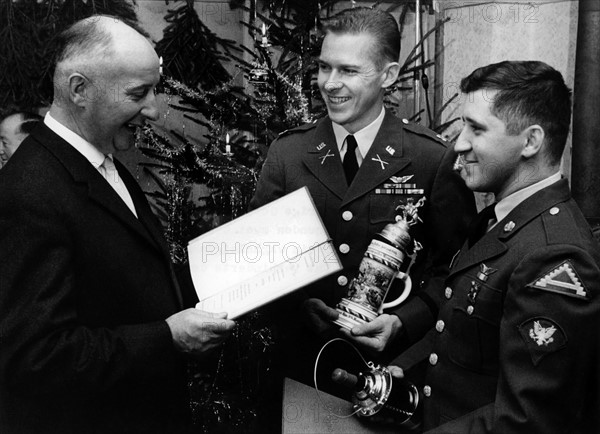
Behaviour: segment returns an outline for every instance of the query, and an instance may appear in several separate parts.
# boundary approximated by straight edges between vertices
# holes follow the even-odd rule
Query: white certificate
[[[339,259],[307,189],[304,187],[196,238],[189,243],[188,250],[192,279],[199,299],[198,308],[210,312],[227,312],[229,318],[236,318],[295,290],[342,269]]]

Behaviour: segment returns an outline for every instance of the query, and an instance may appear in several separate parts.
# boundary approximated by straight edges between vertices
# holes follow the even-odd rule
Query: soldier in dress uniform
[[[456,155],[443,139],[427,128],[399,119],[383,107],[384,92],[397,80],[399,68],[400,35],[396,21],[389,13],[375,9],[355,8],[341,13],[325,26],[325,35],[319,59],[318,83],[329,115],[309,124],[284,132],[270,147],[251,206],[256,208],[304,186],[308,188],[344,268],[342,272],[321,280],[273,306],[273,315],[278,314],[284,324],[281,328],[291,364],[305,368],[311,374],[321,332],[331,327],[331,320],[337,318],[336,304],[346,292],[348,283],[357,273],[358,266],[369,243],[387,224],[395,221],[396,207],[425,197],[425,202],[419,213],[422,222],[414,226],[412,235],[423,246],[410,270],[415,295],[397,315],[383,314],[364,334],[363,339],[368,347],[380,351],[384,349],[382,342],[393,342],[395,337],[416,340],[424,335],[437,316],[436,301],[417,287],[442,284],[451,258],[459,248],[475,210],[473,195],[451,168]],[[411,316],[415,319],[402,333],[401,323]],[[293,370],[286,373],[301,380],[310,381]]]
[[[474,191],[493,192],[497,201],[481,213],[470,230],[470,236],[453,262],[445,285],[439,289],[444,295],[437,322],[426,338],[402,354],[393,364],[406,369],[427,365],[422,391],[425,433],[600,433],[598,422],[598,381],[599,375],[598,345],[600,310],[600,252],[584,217],[571,197],[567,180],[561,179],[560,162],[569,130],[571,111],[570,93],[560,73],[544,63],[535,61],[514,62],[506,61],[477,69],[462,81],[464,126],[454,148],[459,154],[456,166],[467,186]]]

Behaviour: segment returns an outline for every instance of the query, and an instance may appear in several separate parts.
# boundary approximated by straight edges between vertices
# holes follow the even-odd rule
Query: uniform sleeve
[[[600,309],[600,272],[596,263],[586,250],[568,245],[553,245],[533,252],[525,257],[511,277],[505,298],[503,315],[500,326],[499,375],[495,402],[427,433],[455,433],[553,433],[576,432],[575,427],[580,421],[582,409],[589,407],[598,375],[598,337]],[[598,432],[598,426],[592,431],[585,432]]]
[[[413,343],[419,340],[433,324],[437,317],[439,305],[444,293],[444,280],[448,274],[451,261],[466,239],[468,226],[476,213],[476,209],[474,195],[466,186],[461,178],[451,169],[457,154],[449,147],[440,162],[429,199],[429,211],[423,220],[427,225],[427,229],[429,250],[423,274],[424,278],[417,293],[395,312],[401,320],[409,343]],[[417,281],[412,285],[419,285]]]
[[[271,145],[268,151],[266,159],[261,170],[255,193],[249,204],[249,212],[285,195],[286,194],[285,187],[286,184],[285,169],[283,162],[280,158],[281,146],[281,142],[276,140]]]
[[[158,378],[170,378],[174,363],[179,357],[173,347],[170,331],[165,321],[138,324],[97,327],[83,326],[79,320],[76,307],[78,297],[85,297],[85,282],[78,279],[75,271],[74,250],[68,227],[51,199],[19,192],[8,197],[8,205],[0,210],[0,226],[4,227],[0,236],[0,369],[5,381],[21,392],[52,395],[60,390],[84,391],[88,393],[110,389],[124,380],[147,381]],[[102,270],[97,271],[100,280]]]

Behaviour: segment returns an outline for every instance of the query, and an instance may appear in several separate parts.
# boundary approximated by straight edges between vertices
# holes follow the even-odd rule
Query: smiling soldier
[[[422,362],[428,367],[422,386],[424,429],[428,434],[541,433],[599,433],[598,401],[599,393],[600,250],[584,217],[571,196],[567,180],[561,178],[560,165],[568,134],[571,115],[571,95],[560,73],[545,63],[537,61],[505,61],[479,68],[461,81],[463,128],[454,147],[460,156],[455,167],[471,190],[494,193],[497,202],[483,210],[470,228],[469,237],[454,261],[445,285],[439,289],[445,295],[436,324],[425,339],[398,357],[393,363],[405,369]]]
[[[384,108],[384,96],[397,80],[399,70],[400,34],[396,20],[387,12],[367,7],[344,10],[324,24],[324,38],[318,61],[318,85],[329,114],[318,121],[284,132],[270,147],[251,206],[255,208],[304,186],[308,188],[344,267],[342,272],[321,280],[273,306],[274,314],[280,317],[287,366],[286,374],[306,382],[310,381],[312,367],[320,342],[332,329],[330,323],[338,316],[335,305],[346,292],[349,281],[355,276],[364,253],[374,236],[395,219],[397,206],[426,199],[419,215],[423,222],[414,226],[412,234],[423,247],[409,272],[415,287],[414,296],[396,312],[385,313],[368,325],[354,328],[349,337],[365,347],[380,352],[402,339],[410,341],[420,337],[437,316],[435,294],[428,294],[427,288],[444,279],[452,255],[458,250],[474,211],[474,198],[450,167],[456,155],[441,138],[427,128],[401,120]]]

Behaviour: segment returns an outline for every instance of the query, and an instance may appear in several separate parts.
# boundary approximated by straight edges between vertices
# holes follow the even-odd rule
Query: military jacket
[[[445,286],[439,289],[443,296],[437,323],[426,339],[397,359],[394,364],[407,368],[421,358],[428,366],[422,391],[425,433],[557,433],[600,432],[597,421],[598,405],[598,344],[600,309],[600,253],[587,223],[571,197],[566,180],[562,180],[529,197],[470,248],[466,243],[454,260]]]
[[[427,128],[398,119],[391,112],[386,112],[382,125],[368,153],[364,159],[351,185],[347,185],[331,121],[328,117],[282,134],[270,147],[250,209],[261,206],[306,185],[310,193],[343,265],[343,271],[309,286],[305,296],[318,297],[333,307],[345,293],[349,282],[356,274],[362,257],[373,237],[389,223],[394,222],[398,206],[425,198],[424,205],[419,210],[419,216],[422,221],[411,228],[411,236],[423,246],[410,273],[416,293],[423,294],[423,298],[415,297],[398,311],[407,326],[409,334],[422,337],[435,318],[435,301],[427,297],[425,291],[418,291],[419,286],[426,286],[431,279],[442,279],[447,275],[450,259],[459,248],[466,234],[468,224],[475,212],[474,197],[457,174],[451,170],[456,155],[443,139]]]

